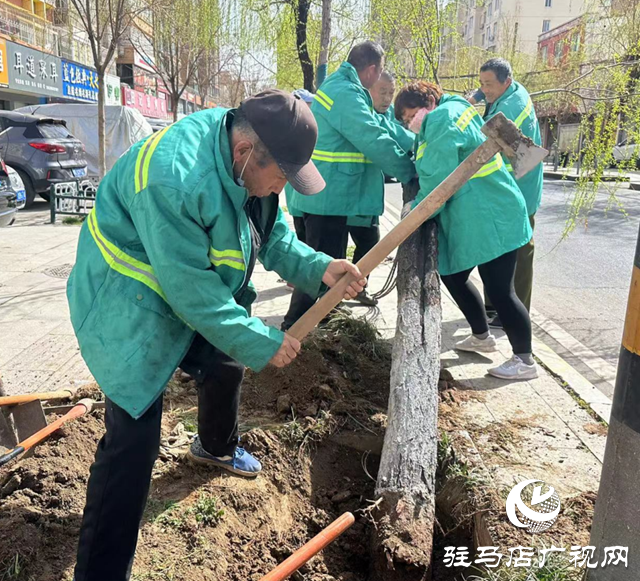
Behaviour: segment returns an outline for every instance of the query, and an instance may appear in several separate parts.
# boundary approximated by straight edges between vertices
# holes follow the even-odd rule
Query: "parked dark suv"
[[[32,205],[37,193],[47,201],[49,198],[49,190],[52,183],[86,176],[87,167],[84,144],[69,133],[63,120],[6,111],[0,111],[0,131],[9,130],[0,135],[0,155],[7,165],[15,169],[24,183],[26,194],[26,206]]]

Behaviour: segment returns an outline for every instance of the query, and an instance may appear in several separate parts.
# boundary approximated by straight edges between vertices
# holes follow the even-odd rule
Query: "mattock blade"
[[[497,142],[512,165],[516,179],[521,178],[542,162],[549,153],[546,149],[536,145],[530,138],[526,137],[514,123],[506,118],[503,113],[499,113],[482,126],[482,132],[489,138]]]

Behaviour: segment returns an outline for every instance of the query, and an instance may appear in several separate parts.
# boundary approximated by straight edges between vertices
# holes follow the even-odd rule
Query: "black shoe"
[[[490,321],[489,319],[488,325],[490,328],[497,329],[503,329],[503,326],[501,321],[498,315],[495,315]]]

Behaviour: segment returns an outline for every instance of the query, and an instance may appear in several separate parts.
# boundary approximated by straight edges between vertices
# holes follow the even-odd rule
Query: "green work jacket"
[[[233,112],[221,108],[198,112],[130,147],[101,182],[94,209],[81,229],[76,262],[67,287],[72,322],[84,360],[106,395],[135,418],[140,417],[164,390],[166,384],[189,348],[196,331],[229,356],[258,371],[266,365],[282,343],[283,333],[250,316],[249,309],[256,294],[246,278],[252,250],[250,224],[244,207],[249,197],[246,189],[237,185],[233,179],[229,129]],[[319,293],[322,277],[332,259],[302,244],[289,229],[274,195],[257,200],[254,223],[264,236],[257,257],[268,270],[272,270],[313,296]]]
[[[318,125],[318,141],[313,156],[314,162],[327,184],[322,192],[314,196],[303,196],[296,191],[293,195],[292,207],[301,212],[319,215],[348,216],[380,216],[384,211],[384,185],[383,172],[406,183],[415,175],[415,168],[410,158],[390,133],[381,125],[379,116],[373,109],[370,93],[362,86],[355,68],[348,63],[343,63],[340,68],[325,81],[316,93],[312,109]]]
[[[448,201],[436,215],[439,226],[439,271],[441,275],[454,274],[493,260],[506,253],[521,247],[531,239],[532,233],[523,196],[507,169],[502,157],[499,153],[487,164]],[[483,121],[477,110],[461,97],[444,94],[437,108],[425,117],[417,140],[416,163],[420,185],[420,190],[414,205],[426,197],[458,167],[486,138],[481,131]]]
[[[413,151],[416,135],[407,129],[396,119],[395,114],[394,105],[392,104],[384,114],[378,114],[381,118],[381,123],[390,133],[398,143],[402,149],[408,152]]]
[[[505,93],[492,104],[488,104],[484,117],[486,122],[500,112],[516,124],[526,136],[533,140],[536,145],[541,145],[541,132],[533,103],[527,91],[520,83],[513,81]],[[536,213],[541,203],[543,188],[543,163],[541,162],[538,166],[517,181],[526,201],[528,214],[532,215]]]

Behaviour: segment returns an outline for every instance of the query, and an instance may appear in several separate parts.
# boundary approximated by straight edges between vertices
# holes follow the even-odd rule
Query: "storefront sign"
[[[81,65],[63,60],[62,65],[63,96],[75,100],[92,103],[96,103],[98,99],[98,76],[97,72]]]
[[[8,58],[3,64],[8,70],[8,84],[9,88],[45,96],[62,97],[62,61],[58,57],[6,40],[6,54]]]
[[[0,87],[8,87],[9,83],[8,57],[7,50],[6,42],[4,39],[0,39]]]
[[[106,96],[105,101],[107,105],[122,105],[122,95],[121,90],[120,79],[121,78],[109,75],[106,75],[105,79],[106,91]]]
[[[123,94],[123,104],[127,106],[135,108],[142,112],[143,115],[149,117],[163,119],[167,117],[167,111],[166,100],[162,99],[138,91],[134,91],[126,86],[122,88]]]
[[[155,63],[149,56],[141,54],[136,50],[134,50],[134,65],[148,72],[156,73]]]

